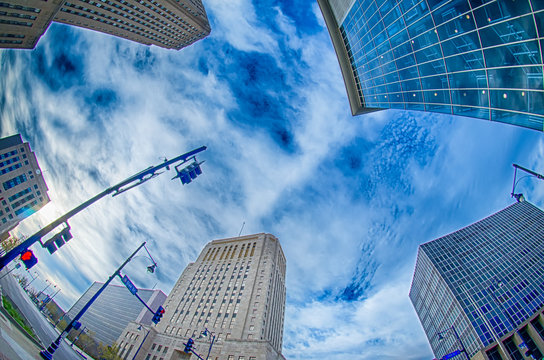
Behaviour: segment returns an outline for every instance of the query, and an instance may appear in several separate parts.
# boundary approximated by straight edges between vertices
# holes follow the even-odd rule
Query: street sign
[[[122,277],[122,281],[130,292],[135,295],[137,295],[136,294],[138,290],[128,277],[129,276],[125,275]]]
[[[454,357],[460,354],[462,352],[459,350],[457,350],[453,352],[448,354],[441,358],[442,360],[446,360]]]

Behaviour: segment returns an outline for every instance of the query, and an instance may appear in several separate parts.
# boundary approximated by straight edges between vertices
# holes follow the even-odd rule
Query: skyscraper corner
[[[541,359],[544,348],[544,212],[527,201],[514,204],[486,218],[464,228],[419,246],[412,284],[409,295],[435,356],[439,358],[463,348],[470,359],[478,353],[478,359],[524,359],[523,354],[530,351]]]
[[[4,234],[14,228],[24,219],[37,211],[50,201],[47,193],[48,189],[42,174],[41,170],[34,152],[32,151],[28,142],[23,142],[21,135],[19,134],[0,139],[0,234]]]
[[[80,27],[120,37],[147,45],[154,45],[165,48],[178,50],[191,44],[207,36],[211,31],[205,9],[200,0],[80,0],[56,0],[50,1],[28,0],[7,0],[0,3],[0,47],[33,49],[52,21]]]

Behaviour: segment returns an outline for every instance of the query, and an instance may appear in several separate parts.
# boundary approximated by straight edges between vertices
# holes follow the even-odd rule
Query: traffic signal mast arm
[[[150,167],[107,189],[81,204],[49,224],[31,236],[25,241],[8,252],[4,256],[0,257],[0,270],[35,243],[58,226],[65,222],[70,218],[107,195],[114,193],[113,196],[119,195],[119,194],[143,183],[159,175],[157,171],[163,168],[170,169],[170,165],[180,161],[183,163],[196,156],[194,155],[207,149],[206,145],[196,149],[170,160],[168,160],[159,165]]]
[[[145,302],[143,299],[141,299],[137,293],[138,292],[132,292],[131,290],[131,292],[151,313],[155,314],[163,307],[158,307],[160,308],[156,310],[158,311],[153,311]],[[116,275],[123,281],[123,277],[119,271]]]

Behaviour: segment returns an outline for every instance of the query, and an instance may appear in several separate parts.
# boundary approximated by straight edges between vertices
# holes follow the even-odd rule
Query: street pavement
[[[38,309],[21,287],[13,276],[10,274],[0,280],[0,284],[3,293],[8,295],[11,300],[15,303],[21,312],[27,319],[37,336],[46,349],[60,334]],[[71,348],[68,344],[63,341],[53,356],[55,360],[82,360],[83,358]],[[2,328],[1,335],[5,345],[16,344],[10,347],[14,352],[19,353],[19,350],[26,350],[16,336],[12,337]],[[30,349],[28,353],[28,357],[18,357],[21,359],[41,359],[35,349]],[[6,270],[5,268],[0,274],[4,274]],[[2,350],[4,350],[4,346],[0,343]],[[20,349],[16,349],[18,344]],[[12,360],[9,356],[7,359]],[[13,357],[14,360],[19,358]],[[0,356],[0,360],[3,360]]]

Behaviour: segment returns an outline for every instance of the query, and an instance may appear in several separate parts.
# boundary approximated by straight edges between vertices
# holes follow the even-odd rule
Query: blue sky
[[[98,192],[144,168],[205,144],[209,149],[198,158],[205,161],[202,176],[187,186],[168,180],[174,175],[170,172],[120,196],[103,200],[70,221],[75,239],[52,256],[35,246],[40,263],[34,269],[63,288],[57,299],[67,309],[94,280],[103,281],[144,240],[160,265],[156,276],[145,273],[146,260],[139,258],[127,265],[126,272],[139,287],[157,287],[168,293],[186,264],[195,259],[204,245],[212,239],[236,236],[245,221],[243,234],[269,232],[279,237],[287,259],[287,301],[283,352],[288,359],[432,359],[432,354],[408,296],[418,245],[470,224],[510,204],[514,162],[541,172],[544,146],[540,132],[486,121],[438,114],[389,110],[352,118],[336,57],[316,1],[260,2],[205,0],[212,28],[211,36],[179,52],[146,46],[94,32],[53,23],[33,51],[0,50],[0,136],[21,133],[35,150],[53,201],[21,225],[19,232],[27,235]],[[519,186],[531,201],[542,208],[544,187],[535,180],[524,179]]]

